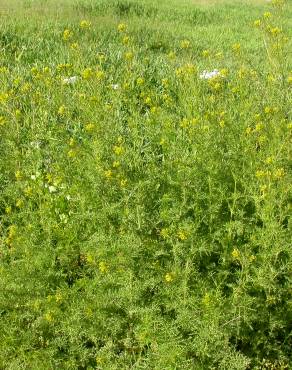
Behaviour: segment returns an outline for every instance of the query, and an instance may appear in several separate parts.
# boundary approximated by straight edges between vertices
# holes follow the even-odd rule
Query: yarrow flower
[[[78,78],[78,76],[70,76],[72,77],[64,78],[62,81],[62,83],[66,85],[75,84],[77,82]]]
[[[214,70],[209,72],[209,71],[204,70],[200,75],[200,79],[211,79],[217,77],[221,75],[218,69],[216,69]]]

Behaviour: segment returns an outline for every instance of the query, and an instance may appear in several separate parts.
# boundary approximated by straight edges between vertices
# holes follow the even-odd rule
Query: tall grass
[[[31,1],[1,3],[0,44],[0,316],[0,369],[155,369],[159,370],[186,369],[289,369],[291,365],[291,128],[291,5],[279,0],[266,4],[244,2],[195,5],[191,2],[109,1]],[[215,70],[213,79],[202,78]]]

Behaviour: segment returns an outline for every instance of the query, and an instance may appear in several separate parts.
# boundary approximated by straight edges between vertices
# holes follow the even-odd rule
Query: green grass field
[[[291,355],[292,342],[291,169],[292,3],[280,0],[169,0],[0,0],[0,370],[249,370],[287,370],[292,368]]]

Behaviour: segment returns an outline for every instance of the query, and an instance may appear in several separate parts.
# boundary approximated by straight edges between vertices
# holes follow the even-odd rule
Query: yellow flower
[[[170,273],[166,273],[164,277],[165,282],[168,283],[172,282],[173,280],[173,275]]]
[[[209,305],[211,301],[210,296],[207,292],[202,299],[202,303],[206,306],[210,306]]]
[[[100,262],[99,263],[99,269],[101,273],[103,273],[107,272],[108,268],[107,264],[105,263],[107,262],[102,261]]]
[[[44,319],[49,322],[53,322],[54,320],[52,315],[51,312],[49,312],[44,315]]]
[[[100,80],[102,80],[105,76],[105,72],[101,70],[96,71],[96,75],[95,73],[97,79]]]
[[[125,187],[127,184],[127,179],[123,179],[120,181],[120,185],[121,187]]]
[[[263,16],[264,16],[265,19],[267,19],[271,18],[272,14],[269,12],[265,12]]]
[[[206,58],[210,56],[210,51],[208,50],[203,50],[202,52],[202,56]]]
[[[63,40],[68,41],[73,35],[73,34],[69,29],[65,29],[63,33]]]
[[[270,156],[271,157],[267,157],[265,161],[266,164],[270,164],[273,163],[274,159],[274,157]]]
[[[188,40],[182,40],[180,44],[181,48],[184,49],[188,49],[190,46],[190,41]]]
[[[269,28],[269,32],[274,36],[276,36],[282,32],[280,28],[279,27],[275,27],[273,28]]]
[[[32,188],[30,187],[28,187],[24,189],[24,192],[25,196],[30,197],[32,194]]]
[[[235,52],[239,52],[241,48],[241,44],[240,43],[236,43],[232,45],[232,50]]]
[[[255,260],[256,260],[256,256],[252,255],[249,257],[249,261],[252,262]]]
[[[261,178],[265,176],[266,175],[265,171],[261,170],[257,170],[256,172],[256,176],[257,178]]]
[[[168,237],[169,237],[169,230],[168,228],[164,228],[160,230],[160,236],[165,239]]]
[[[91,24],[91,22],[87,20],[82,20],[80,23],[80,28],[85,29],[90,28]]]
[[[122,42],[124,45],[128,45],[130,39],[129,36],[124,36],[122,40]]]
[[[113,164],[113,168],[118,168],[120,166],[120,162],[118,161],[114,161]]]
[[[168,58],[172,60],[175,59],[176,55],[175,52],[171,51],[170,53],[169,51]]]
[[[59,107],[58,111],[58,115],[63,116],[64,115],[66,111],[66,107],[63,105]]]
[[[287,78],[287,82],[290,84],[292,84],[292,75]]]
[[[12,207],[11,206],[7,206],[5,209],[5,213],[8,214],[10,214],[12,211]]]
[[[131,61],[133,58],[133,53],[129,51],[130,52],[126,52],[124,55],[124,58],[129,61]]]
[[[22,199],[17,199],[16,203],[16,207],[19,208],[21,208],[23,205],[24,204]]]
[[[93,77],[93,73],[92,68],[86,68],[81,74],[82,78],[85,79],[91,79],[89,78]]]
[[[57,292],[55,296],[56,302],[58,302],[62,301],[62,296],[61,292]]]
[[[138,85],[143,85],[145,82],[144,78],[141,77],[137,78],[137,82],[136,80],[137,84]]]
[[[259,20],[255,20],[254,22],[254,26],[256,27],[260,27],[261,25],[261,20],[257,19]]]
[[[231,256],[235,259],[239,259],[240,257],[240,253],[238,249],[234,249],[231,254],[233,255]]]
[[[120,33],[121,31],[121,33],[126,31],[127,27],[128,26],[124,23],[120,23],[117,28]]]
[[[108,169],[110,170],[106,170],[104,173],[106,178],[109,179],[111,178],[113,174],[112,170]]]
[[[114,145],[113,150],[116,155],[121,155],[124,151],[123,147],[121,146],[115,146]]]
[[[279,179],[283,177],[284,177],[285,173],[284,168],[280,168],[276,170],[275,169],[273,176],[274,174],[274,178],[276,179]]]
[[[151,97],[147,96],[149,97],[146,97],[144,101],[145,101],[145,104],[150,105],[151,105],[152,99],[151,101]]]
[[[183,230],[179,230],[177,234],[178,238],[182,241],[185,241],[187,238],[188,237],[186,232]]]
[[[95,126],[93,123],[89,123],[85,125],[85,130],[88,132],[92,132],[94,130]]]
[[[79,48],[79,44],[76,42],[72,43],[71,42],[70,48],[73,50],[77,50]]]
[[[67,155],[69,158],[73,158],[76,157],[77,153],[75,149],[70,149],[67,154]]]
[[[21,171],[17,170],[15,173],[15,177],[17,181],[20,181],[22,178],[23,177]]]

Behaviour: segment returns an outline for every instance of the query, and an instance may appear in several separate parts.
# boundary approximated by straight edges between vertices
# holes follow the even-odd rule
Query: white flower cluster
[[[204,70],[200,75],[200,79],[211,79],[215,77],[220,76],[220,74],[219,70],[216,69],[212,71],[208,71]]]
[[[66,85],[75,84],[77,82],[78,78],[78,76],[71,76],[73,77],[64,78],[62,81],[62,83]]]

